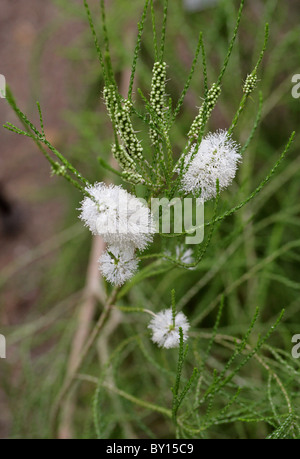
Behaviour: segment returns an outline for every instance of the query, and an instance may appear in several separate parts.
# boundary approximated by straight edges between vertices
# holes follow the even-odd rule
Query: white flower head
[[[180,244],[175,247],[175,258],[179,261],[186,264],[191,264],[195,262],[194,254],[192,249],[191,248],[187,248],[185,244]],[[171,257],[173,256],[172,251],[168,250],[165,252],[166,256]],[[193,270],[194,268],[189,266],[188,270]]]
[[[183,191],[197,195],[201,192],[200,196],[204,202],[216,197],[216,188],[217,178],[219,181],[219,187],[220,191],[228,187],[232,182],[236,174],[238,164],[241,160],[241,156],[239,153],[239,145],[233,140],[226,130],[220,130],[214,133],[210,133],[202,139],[201,143],[198,150],[195,154],[187,170],[183,175],[181,183],[181,187]],[[186,157],[184,165],[187,166],[195,150],[195,145]]]
[[[106,252],[103,253],[99,259],[99,268],[103,276],[106,280],[114,285],[119,286],[123,285],[124,283],[134,275],[138,267],[138,261],[135,256],[133,247],[127,247],[124,249],[122,249],[118,246],[109,246]]]
[[[144,250],[152,240],[155,227],[152,215],[146,203],[129,193],[120,186],[108,185],[100,182],[86,188],[86,190],[93,198],[86,196],[81,204],[81,212],[80,217],[90,229],[93,234],[97,234],[103,237],[104,241],[112,245],[117,245],[122,246],[132,245],[140,250]]]
[[[183,337],[183,341],[186,341],[188,337],[187,333],[190,326],[186,317],[182,312],[177,313],[175,317],[175,326],[173,323],[173,319],[172,308],[164,310],[155,315],[148,326],[152,331],[152,341],[160,346],[158,347],[163,347],[167,349],[174,348],[179,346],[180,337],[179,328],[182,327]]]
[[[181,245],[177,245],[175,250],[176,256],[177,259],[184,263],[189,264],[194,263],[195,261],[193,253],[193,251],[191,248],[187,248],[185,244],[179,244]]]

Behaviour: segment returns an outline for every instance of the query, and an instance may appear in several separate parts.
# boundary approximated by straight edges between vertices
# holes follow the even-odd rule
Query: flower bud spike
[[[206,109],[206,119],[210,115],[212,111],[216,104],[218,98],[221,92],[221,88],[215,82],[207,93],[207,97],[205,102],[201,106],[198,114],[192,124],[190,130],[188,134],[189,139],[193,140],[197,139],[202,127],[206,120],[204,119],[205,107]]]
[[[258,81],[256,73],[252,73],[248,75],[247,76],[247,77],[244,84],[243,91],[246,96],[249,96],[253,91],[256,88],[257,82]]]
[[[153,67],[150,98],[150,103],[158,118],[163,119],[165,110],[166,110],[165,104],[166,92],[165,94],[166,76],[166,67],[167,67],[165,62],[155,62]],[[154,129],[150,127],[150,138],[153,144],[158,143],[160,139],[158,132]],[[152,120],[150,126],[154,124],[154,120]]]

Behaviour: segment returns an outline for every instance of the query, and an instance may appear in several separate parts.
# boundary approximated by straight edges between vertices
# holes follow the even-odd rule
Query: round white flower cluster
[[[186,248],[186,245],[182,243],[182,244],[177,245],[175,248],[175,253],[173,256],[172,251],[169,250],[165,252],[166,256],[169,257],[173,257],[175,254],[175,258],[182,263],[188,264],[192,264],[196,262],[194,257],[193,250],[190,248]],[[192,270],[195,268],[194,267],[190,267],[186,269]]]
[[[133,195],[129,193],[120,186],[110,185],[100,182],[86,188],[87,195],[81,203],[81,209],[80,218],[90,230],[93,234],[102,236],[104,240],[108,245],[107,251],[99,258],[100,269],[104,277],[113,284],[120,286],[127,280],[133,276],[138,267],[138,263],[135,253],[136,249],[142,251],[152,242],[155,229],[154,221],[150,210],[143,202]]]
[[[108,281],[114,285],[119,286],[132,277],[135,273],[138,267],[138,262],[135,256],[134,249],[133,247],[122,249],[115,245],[109,247],[102,255],[99,259],[99,268],[102,274]]]
[[[222,190],[228,187],[232,182],[236,174],[238,164],[241,160],[241,156],[239,153],[239,146],[225,130],[220,130],[214,133],[210,133],[202,139],[198,150],[195,154],[195,145],[191,150],[184,160],[184,166],[186,169],[182,177],[181,184],[181,189],[187,193],[191,193],[201,197],[204,202],[216,197],[217,191],[216,184],[219,179],[219,189]]]
[[[175,321],[173,321],[173,313],[171,308],[169,308],[160,312],[154,316],[148,326],[152,331],[152,341],[160,346],[158,347],[163,347],[167,349],[174,348],[179,346],[180,337],[179,328],[182,328],[183,337],[183,341],[186,341],[188,337],[187,333],[190,327],[186,316],[181,312],[177,313],[175,316]]]

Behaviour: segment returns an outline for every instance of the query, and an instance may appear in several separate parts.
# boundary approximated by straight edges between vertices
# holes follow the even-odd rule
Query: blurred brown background
[[[68,105],[68,90],[70,66],[68,60],[60,53],[61,44],[68,45],[78,33],[78,22],[64,23],[64,27],[60,27],[59,12],[51,2],[42,2],[38,0],[1,0],[0,27],[0,73],[6,77],[6,82],[11,88],[21,109],[37,122],[35,101],[39,98],[45,113],[45,121],[47,136],[56,145],[62,141],[62,137],[67,135],[61,113]],[[31,141],[1,129],[0,136],[0,269],[12,267],[15,260],[50,237],[59,226],[59,221],[64,209],[64,199],[55,197],[44,199],[51,181],[48,164]],[[1,309],[0,323],[4,324],[18,321],[37,293],[33,285],[26,297],[18,295],[18,289],[11,289],[3,299],[7,307]],[[2,126],[6,121],[16,123],[16,117],[4,98],[0,100],[0,121]],[[42,92],[38,89],[39,81],[43,82]]]

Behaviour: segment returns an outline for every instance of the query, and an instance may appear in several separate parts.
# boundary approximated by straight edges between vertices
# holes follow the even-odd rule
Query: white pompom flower
[[[180,337],[179,328],[182,327],[183,337],[183,341],[186,341],[188,337],[187,333],[190,327],[189,323],[186,316],[181,312],[177,313],[175,317],[175,323],[173,323],[173,319],[172,308],[161,311],[155,315],[148,326],[152,331],[152,341],[160,346],[158,347],[163,347],[167,349],[171,348],[175,348],[179,346]]]
[[[93,234],[99,235],[103,237],[104,241],[111,245],[126,246],[131,245],[140,250],[144,250],[153,239],[153,235],[155,231],[154,221],[150,210],[144,202],[128,192],[120,186],[112,185],[107,186],[105,183],[100,182],[86,188],[86,190],[92,197],[86,196],[81,204],[81,212],[80,217]]]
[[[219,187],[220,191],[227,188],[232,182],[235,176],[241,157],[239,153],[239,144],[235,142],[226,130],[220,130],[214,133],[210,133],[202,139],[198,150],[194,155],[195,149],[195,145],[185,159],[184,166],[186,167],[190,160],[190,165],[183,175],[181,182],[181,189],[187,193],[191,193],[200,197],[204,202],[216,197],[217,192],[216,187],[217,180],[219,180]],[[190,159],[194,153],[193,159]]]
[[[175,258],[179,261],[186,264],[190,264],[195,263],[195,260],[193,251],[191,248],[187,248],[185,244],[180,244],[175,247]],[[173,257],[173,253],[169,250],[165,252],[166,258],[164,259],[169,259],[166,257]],[[192,270],[196,269],[193,267],[186,268],[190,270]]]
[[[127,247],[124,249],[122,249],[118,246],[110,246],[101,256],[99,259],[99,269],[106,280],[112,284],[116,286],[121,286],[134,275],[137,270],[138,266],[138,261],[135,255],[133,247]]]
[[[186,264],[191,264],[195,262],[195,261],[192,248],[187,248],[185,244],[179,244],[181,245],[177,245],[175,250],[176,256],[177,259]]]

